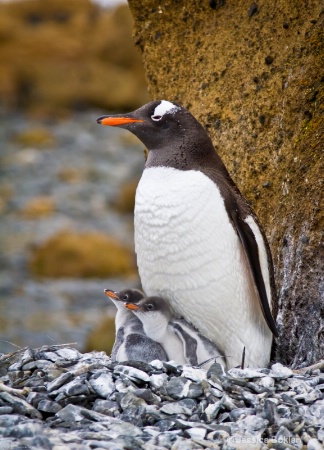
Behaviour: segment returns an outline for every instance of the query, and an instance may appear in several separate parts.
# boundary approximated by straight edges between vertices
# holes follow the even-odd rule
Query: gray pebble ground
[[[116,309],[103,293],[104,288],[122,289],[136,286],[137,280],[120,277],[116,279],[66,279],[62,278],[42,279],[31,276],[28,263],[32,249],[42,244],[59,232],[68,230],[77,233],[94,232],[107,234],[130,248],[134,248],[132,227],[133,215],[120,214],[113,206],[122,186],[140,176],[144,162],[143,146],[124,130],[100,126],[95,121],[104,111],[82,113],[60,122],[42,122],[17,115],[0,119],[0,318],[0,351],[5,353],[15,350],[11,343],[22,346],[37,347],[46,344],[75,342],[78,350],[84,351],[89,333],[97,327],[104,315],[114,315]],[[42,195],[51,199],[55,207],[50,215],[33,219],[23,216],[21,212],[28,202]],[[53,144],[39,148],[18,143],[16,137],[27,131],[40,129],[46,130],[53,139]],[[77,179],[68,181],[60,176],[66,172],[76,173]]]
[[[275,364],[269,369],[232,369],[225,373],[217,362],[207,371],[189,366],[179,366],[172,362],[153,361],[149,364],[140,362],[115,363],[104,353],[94,352],[82,354],[77,350],[66,346],[45,346],[37,350],[26,349],[10,354],[0,354],[0,450],[42,449],[57,450],[121,449],[170,450],[210,449],[296,449],[319,450],[323,448],[324,432],[324,372],[319,369],[299,376],[280,364]]]

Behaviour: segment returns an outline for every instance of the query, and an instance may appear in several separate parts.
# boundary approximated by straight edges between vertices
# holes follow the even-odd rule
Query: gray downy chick
[[[150,297],[144,298],[139,301],[133,301],[132,292],[129,297],[129,301],[125,303],[125,307],[136,315],[142,323],[146,335],[155,341],[161,344],[166,352],[168,359],[173,360],[180,364],[189,364],[193,366],[200,365],[207,369],[215,360],[225,367],[225,360],[224,356],[214,344],[200,333],[196,328],[184,319],[175,317],[168,302],[164,299],[159,297]],[[134,300],[136,299],[134,292]]]
[[[128,289],[117,292],[105,288],[105,293],[117,308],[115,319],[115,329],[116,331],[115,340],[111,355],[112,360],[120,362],[130,360],[150,362],[156,359],[166,361],[167,357],[165,352],[160,344],[150,339],[145,333],[141,321],[131,311],[124,308],[123,303],[129,300],[130,292],[132,300],[136,303],[144,298],[144,294],[139,290],[135,289]]]

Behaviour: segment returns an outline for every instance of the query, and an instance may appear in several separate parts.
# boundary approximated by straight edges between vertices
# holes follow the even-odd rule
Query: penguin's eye
[[[155,115],[151,116],[151,117],[153,121],[158,121],[162,119],[162,116],[160,115]]]
[[[152,304],[148,304],[147,306],[146,304],[146,309],[150,311],[154,310],[154,305]]]
[[[127,301],[129,296],[127,295],[129,294],[125,294],[122,296],[122,300],[125,301]]]

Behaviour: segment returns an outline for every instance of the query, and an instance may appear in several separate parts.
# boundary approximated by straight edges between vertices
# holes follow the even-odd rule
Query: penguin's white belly
[[[199,171],[185,171],[164,167],[145,169],[137,189],[135,211],[135,248],[137,255],[137,262],[143,288],[147,295],[158,295],[168,299],[177,313],[182,315],[218,346],[227,357],[227,363],[232,367],[240,363],[243,347],[247,350],[247,363],[251,366],[266,365],[269,359],[272,336],[263,319],[246,261],[239,239],[228,217],[222,197],[215,183]]]

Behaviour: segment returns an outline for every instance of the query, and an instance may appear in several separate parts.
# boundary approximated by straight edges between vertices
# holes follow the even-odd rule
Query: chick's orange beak
[[[139,306],[133,303],[124,303],[124,306],[128,309],[134,311],[135,311],[139,310]]]
[[[102,116],[97,119],[97,123],[108,126],[118,126],[131,123],[139,122],[143,122],[143,120],[130,118],[128,117],[120,117],[106,116]]]
[[[107,289],[105,289],[104,292],[106,295],[112,299],[117,300],[119,300],[119,298],[115,292],[111,290]]]

